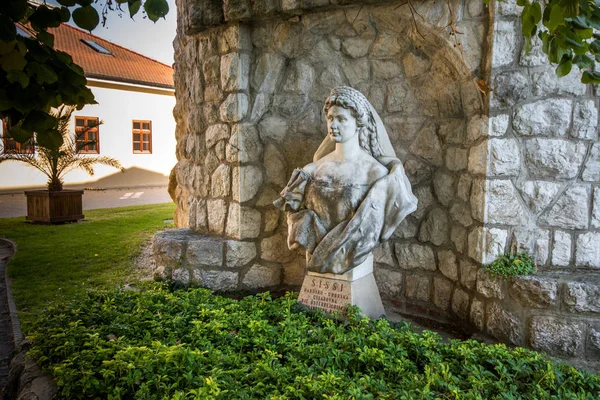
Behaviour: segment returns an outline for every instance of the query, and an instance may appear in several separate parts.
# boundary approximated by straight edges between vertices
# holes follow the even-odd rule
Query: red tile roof
[[[55,37],[54,47],[71,55],[75,63],[83,68],[86,77],[114,81],[131,83],[166,88],[174,88],[173,69],[167,65],[123,47],[110,42],[79,29],[62,23],[60,27],[48,29]],[[112,55],[103,54],[93,49],[81,40],[93,41],[110,51]]]

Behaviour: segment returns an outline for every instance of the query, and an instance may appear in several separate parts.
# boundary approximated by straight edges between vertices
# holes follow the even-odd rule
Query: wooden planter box
[[[26,219],[35,222],[53,223],[68,222],[75,222],[84,218],[82,210],[82,200],[83,190],[65,190],[59,191],[35,190],[33,191],[24,191],[27,198],[27,215]]]

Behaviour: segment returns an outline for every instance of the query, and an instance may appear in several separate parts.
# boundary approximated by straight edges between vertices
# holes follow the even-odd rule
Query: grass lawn
[[[172,218],[175,204],[169,204],[137,206],[85,211],[86,219],[79,223],[59,225],[41,225],[25,222],[23,217],[6,219],[0,219],[0,237],[9,239],[17,243],[17,253],[9,263],[8,270],[13,286],[13,294],[19,310],[19,315],[23,330],[27,333],[32,323],[40,314],[42,309],[53,302],[69,300],[87,288],[107,288],[124,283],[128,280],[135,280],[133,274],[133,260],[156,231],[173,226],[167,220]]]

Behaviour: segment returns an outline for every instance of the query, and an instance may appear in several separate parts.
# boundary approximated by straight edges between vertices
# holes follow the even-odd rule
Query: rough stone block
[[[572,239],[569,233],[564,231],[556,230],[554,233],[554,239],[552,253],[552,260],[551,258],[552,265],[563,267],[569,266],[571,259],[571,255]]]
[[[355,37],[350,37],[343,40],[341,49],[343,53],[353,58],[359,58],[363,57],[368,54],[370,47],[373,42],[374,38],[359,36]]]
[[[255,238],[260,234],[261,214],[259,211],[249,207],[241,206],[237,203],[230,203],[229,208],[226,226],[226,234],[230,237],[241,240]]]
[[[492,67],[495,68],[512,64],[515,60],[517,47],[515,44],[517,41],[517,29],[515,21],[510,21],[500,20],[495,23],[494,32],[493,54],[492,61]]]
[[[476,174],[484,174],[488,176],[510,176],[517,175],[521,170],[521,160],[519,147],[516,139],[491,139],[471,148],[469,158],[469,172]]]
[[[514,226],[524,225],[527,220],[527,214],[520,201],[519,196],[512,182],[508,180],[488,180],[486,183],[486,204],[485,202],[487,220],[484,222],[495,224],[516,225]]]
[[[238,288],[239,273],[230,271],[214,271],[210,270],[208,271],[202,271],[202,286],[216,291],[222,291],[224,292],[237,290]]]
[[[483,302],[473,298],[471,305],[470,316],[470,320],[478,331],[483,331],[484,327],[485,319],[485,305]]]
[[[505,295],[504,282],[501,278],[497,278],[493,277],[483,269],[479,269],[477,275],[477,282],[476,286],[477,292],[487,298],[495,298],[503,301]]]
[[[205,134],[206,147],[210,149],[218,142],[222,140],[228,140],[230,132],[228,125],[224,124],[216,124],[208,127]]]
[[[297,257],[289,263],[283,263],[283,284],[288,285],[298,286],[302,285],[304,278],[306,274],[306,265],[304,257]]]
[[[590,283],[584,282],[567,282],[565,285],[565,293],[564,302],[568,309],[573,312],[583,312],[600,313],[600,283],[595,279],[591,279]]]
[[[501,340],[507,341],[514,345],[522,345],[521,321],[519,319],[515,314],[502,308],[503,307],[496,303],[489,303],[487,306],[487,319],[486,328],[489,334]]]
[[[598,111],[593,100],[587,100],[575,103],[573,115],[573,125],[571,131],[571,136],[575,138],[586,140],[598,140]]]
[[[534,316],[531,321],[530,326],[530,346],[536,350],[545,352],[551,355],[570,357],[579,355],[583,349],[584,339],[584,324],[564,317],[556,316]]]
[[[565,136],[571,124],[571,119],[572,101],[564,99],[548,99],[526,104],[518,107],[513,117],[513,130],[518,134],[524,136]]]
[[[513,278],[509,287],[509,291],[511,296],[522,304],[527,307],[540,308],[548,308],[556,306],[558,295],[558,281],[552,278],[535,276],[520,276]]]
[[[221,267],[223,263],[223,241],[217,238],[208,236],[201,236],[191,236],[189,240],[185,257],[189,265],[198,266],[200,265],[212,267]]]
[[[381,264],[390,267],[397,267],[393,256],[393,250],[391,246],[390,242],[384,242],[373,251],[374,262],[377,264]]]
[[[430,186],[422,186],[415,189],[413,193],[418,198],[417,210],[411,214],[414,218],[421,219],[426,215],[430,208],[435,202],[432,191]]]
[[[286,165],[287,163],[285,157],[273,144],[269,143],[265,146],[264,153],[264,164],[266,171],[267,181],[281,188],[285,187],[287,183],[288,177]]]
[[[506,114],[502,114],[494,116],[489,118],[489,126],[490,124],[489,135],[492,136],[504,136],[507,131],[509,123],[509,116]]]
[[[446,150],[446,155],[445,160],[447,168],[452,171],[458,171],[466,169],[468,164],[468,150],[456,147],[451,147]]]
[[[467,320],[469,316],[469,297],[468,293],[458,288],[456,288],[452,297],[452,309],[453,313],[457,315],[461,320]]]
[[[251,36],[250,30],[247,26],[240,24],[233,24],[223,31],[222,35],[219,36],[219,49],[221,53],[248,51],[252,49]],[[249,2],[246,0],[233,0],[240,3]],[[204,52],[200,53],[204,55]],[[233,18],[238,19],[239,17]],[[230,4],[231,0],[229,0]]]
[[[586,85],[581,82],[581,71],[578,67],[574,65],[570,73],[566,76],[560,78],[556,76],[554,65],[542,70],[535,70],[531,75],[534,96],[562,95],[567,94],[578,96],[584,95],[586,90]]]
[[[591,150],[588,160],[586,161],[582,176],[582,180],[590,182],[600,182],[600,143],[594,143]]]
[[[402,77],[402,71],[400,66],[397,62],[388,60],[372,60],[372,69],[373,77],[376,81],[383,80],[387,80]]]
[[[454,189],[455,185],[455,180],[453,175],[442,171],[435,174],[433,181],[434,192],[439,202],[445,206],[449,205],[452,200],[457,196]]]
[[[589,221],[590,187],[583,185],[573,185],[562,195],[550,210],[542,214],[539,220],[543,223],[556,227],[566,229],[588,229]]]
[[[211,197],[225,197],[229,196],[230,192],[231,182],[231,169],[229,165],[225,164],[220,164],[217,168],[213,173],[211,177]]]
[[[158,232],[153,238],[153,255],[157,265],[160,266],[174,267],[181,263],[183,254],[183,250],[188,239],[188,236],[192,231],[188,229],[177,229]]]
[[[445,276],[455,282],[458,280],[458,269],[457,262],[455,254],[451,251],[448,250],[438,251],[439,266],[440,272]]]
[[[531,211],[536,214],[545,209],[552,201],[559,192],[562,187],[561,183],[545,181],[522,181],[517,182],[517,186],[525,202]]]
[[[511,244],[510,248],[518,252],[524,252],[533,257],[537,265],[544,265],[548,258],[549,246],[549,231],[544,229],[534,228],[517,227],[513,231],[511,238]]]
[[[261,241],[261,251],[260,256],[263,260],[283,263],[287,263],[293,261],[297,254],[296,252],[289,249],[287,243],[287,233],[280,232]]]
[[[491,228],[477,227],[471,231],[468,236],[468,255],[474,260],[482,263],[483,264],[488,264],[494,261],[498,255],[504,254],[508,232],[505,230],[497,228]]]
[[[469,142],[474,142],[480,139],[488,136],[489,132],[489,117],[481,114],[477,114],[470,118],[468,122],[467,129],[467,138]]]
[[[281,284],[281,268],[273,266],[266,266],[255,264],[248,271],[244,276],[242,281],[243,285],[251,289],[258,289],[275,286]]]
[[[236,123],[240,121],[245,118],[248,112],[248,96],[244,93],[233,93],[229,95],[221,105],[220,110],[220,116],[221,120],[225,122]]]
[[[440,309],[445,311],[449,309],[452,297],[452,293],[454,286],[452,282],[442,277],[437,276],[434,277],[434,281],[433,304]]]
[[[467,227],[471,226],[473,222],[469,205],[461,202],[454,202],[450,209],[450,214],[453,220],[459,222],[462,226]]]
[[[258,91],[256,92],[261,92],[273,94],[274,93],[279,79],[285,67],[285,57],[275,53],[263,53],[258,57],[252,78],[252,87]]]
[[[172,282],[176,285],[186,287],[189,285],[190,281],[190,274],[188,270],[184,268],[178,268],[173,271],[171,278]]]
[[[282,142],[289,130],[288,123],[286,119],[276,116],[268,116],[261,121],[259,125],[260,136],[263,141],[272,140],[277,143]]]
[[[560,180],[576,178],[587,151],[587,147],[584,143],[567,141],[558,139],[533,139],[525,141],[525,164],[530,172],[530,176],[534,178],[559,179]]]
[[[225,242],[225,266],[232,268],[242,267],[247,264],[255,258],[257,253],[256,250],[256,246],[254,242],[243,242],[237,241],[229,240]]]
[[[462,285],[466,288],[470,290],[474,290],[476,286],[477,278],[477,274],[479,269],[478,265],[475,264],[470,261],[466,260],[460,260],[460,281]]]
[[[472,182],[472,178],[470,174],[464,172],[460,177],[458,181],[457,188],[457,195],[462,201],[468,202],[470,198]]]
[[[394,271],[389,269],[383,268],[375,268],[374,273],[375,279],[381,295],[387,298],[397,298],[401,295],[402,291],[404,278],[402,272],[398,271]]]
[[[252,16],[252,6],[250,0],[223,0],[223,8],[225,19],[229,21],[249,20]]]
[[[600,268],[600,232],[588,232],[577,235],[575,257],[577,266],[585,266],[595,268]]]
[[[467,230],[461,226],[454,225],[451,230],[451,239],[456,249],[459,253],[464,254],[467,243]]]
[[[263,147],[259,137],[258,132],[255,126],[250,124],[235,124],[232,129],[232,133],[226,148],[226,160],[229,162],[239,162],[243,163],[248,162],[258,162],[261,156]]]
[[[406,279],[404,284],[405,290],[405,294],[408,299],[416,300],[424,302],[430,302],[431,282],[431,278],[428,276],[416,274],[406,275]]]
[[[419,241],[424,242],[430,242],[438,246],[448,241],[449,235],[449,228],[448,217],[445,211],[440,208],[435,208],[429,212],[427,216],[421,225],[419,233]]]
[[[492,107],[497,108],[504,108],[511,107],[517,103],[522,101],[531,96],[531,90],[528,77],[519,71],[504,71],[495,75],[493,79],[493,89],[491,103]]]
[[[431,247],[423,245],[415,244],[395,243],[395,252],[400,268],[405,269],[420,269],[433,271],[436,269],[436,265],[434,253]]]
[[[592,212],[591,224],[592,228],[600,228],[600,187],[595,187],[594,190]]]
[[[600,327],[597,323],[596,325],[590,326],[588,330],[587,342],[586,351],[586,359],[600,360]]]
[[[307,62],[303,60],[297,60],[288,68],[286,77],[284,83],[283,89],[285,92],[306,94],[310,93],[313,84],[315,80],[315,75],[314,68]]]
[[[409,149],[411,153],[423,158],[435,166],[440,167],[443,165],[443,153],[441,143],[434,129],[429,129],[428,126],[418,132],[417,137],[410,147]]]
[[[244,165],[237,167],[237,166],[233,168],[232,177],[232,196],[234,201],[245,202],[254,198],[258,193],[263,182],[263,174],[261,168],[255,165]]]
[[[228,206],[227,201],[223,199],[211,199],[207,201],[207,208],[208,224],[209,232],[219,235],[222,235],[224,232],[227,212]]]
[[[248,54],[232,53],[221,56],[220,69],[221,87],[223,91],[227,92],[242,91],[248,89],[250,62],[250,58]]]
[[[529,49],[523,44],[520,56],[520,65],[523,66],[531,67],[549,65],[548,56],[543,52],[542,47],[542,42],[540,38],[535,34],[531,39],[531,48]]]

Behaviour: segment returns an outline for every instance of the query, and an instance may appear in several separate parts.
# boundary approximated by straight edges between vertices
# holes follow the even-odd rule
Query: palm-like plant
[[[51,191],[61,191],[63,187],[63,178],[65,174],[75,169],[81,168],[90,175],[94,175],[93,165],[98,164],[107,165],[124,170],[119,161],[114,158],[105,156],[92,156],[80,153],[85,146],[94,145],[94,141],[82,141],[86,131],[94,127],[90,125],[80,132],[72,132],[69,128],[71,116],[75,108],[63,105],[51,113],[58,121],[57,129],[63,137],[63,143],[57,150],[45,147],[36,143],[34,137],[27,145],[35,145],[37,149],[37,155],[34,151],[29,153],[7,152],[0,154],[0,163],[11,160],[24,162],[36,168],[48,177],[47,188]]]

